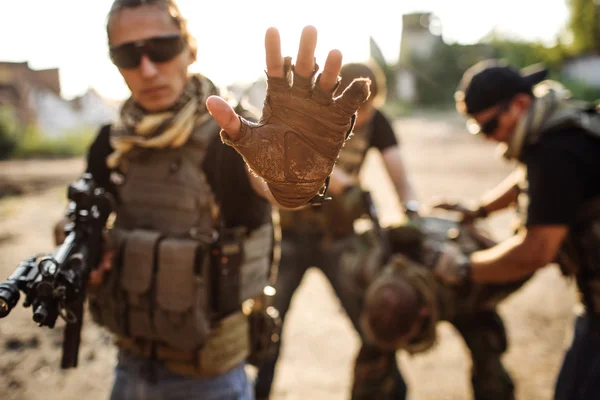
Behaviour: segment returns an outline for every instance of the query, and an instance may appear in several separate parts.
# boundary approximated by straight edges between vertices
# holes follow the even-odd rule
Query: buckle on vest
[[[315,195],[310,201],[309,199],[309,204],[313,205],[314,206],[319,206],[323,204],[324,202],[333,200],[330,198],[332,197],[326,197],[327,192],[329,183],[330,181],[330,176],[328,176],[325,181],[323,186],[317,195]]]

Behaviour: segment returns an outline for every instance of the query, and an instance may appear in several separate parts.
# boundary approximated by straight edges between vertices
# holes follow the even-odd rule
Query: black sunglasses
[[[494,134],[494,133],[498,127],[499,122],[499,118],[509,107],[509,102],[503,102],[497,111],[486,121],[482,124],[478,124],[474,119],[470,119],[467,123],[467,127],[470,132],[476,134],[480,133],[488,137]]]
[[[180,34],[174,35],[155,37],[137,41],[129,42],[110,48],[110,57],[113,63],[119,68],[130,69],[140,66],[142,56],[145,55],[152,61],[156,63],[166,62],[172,59],[181,53],[185,46],[184,40]]]

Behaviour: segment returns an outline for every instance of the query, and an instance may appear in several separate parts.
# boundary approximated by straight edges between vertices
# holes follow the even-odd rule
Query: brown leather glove
[[[290,56],[284,59],[284,77],[267,77],[267,92],[261,119],[258,123],[252,123],[241,118],[242,125],[239,138],[233,141],[225,131],[220,131],[223,142],[235,148],[242,156],[252,170],[266,181],[275,199],[284,207],[294,208],[306,204],[320,191],[326,178],[330,175],[339,152],[353,127],[356,112],[360,106],[369,96],[369,79],[357,79],[338,97],[334,99],[331,94],[322,90],[314,79],[319,66],[315,66],[312,76],[304,77],[294,74]]]

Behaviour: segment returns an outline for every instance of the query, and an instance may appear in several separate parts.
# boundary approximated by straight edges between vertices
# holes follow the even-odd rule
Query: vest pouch
[[[158,251],[158,268],[157,272],[154,323],[158,337],[175,348],[187,351],[197,350],[205,343],[210,331],[207,289],[204,277],[208,268],[209,254],[199,241],[188,239],[169,238],[161,241]]]
[[[239,297],[241,286],[241,270],[244,259],[244,240],[246,236],[246,228],[234,227],[236,228],[225,229],[221,231],[219,239],[213,251],[216,256],[214,264],[215,270],[214,294],[213,298],[214,304],[214,309],[219,317],[224,317],[232,313],[240,310],[241,302]]]
[[[114,267],[105,273],[101,284],[95,287],[90,287],[87,294],[89,310],[94,321],[98,324],[105,327],[114,333],[123,336],[126,334],[126,318],[125,314],[126,310],[123,292],[120,285],[120,276],[122,255],[125,242],[125,231],[117,229],[113,229],[109,231],[107,241],[113,244],[109,247],[115,250],[114,256],[112,262]]]
[[[262,294],[265,287],[268,283],[269,273],[271,262],[270,256],[272,251],[273,243],[273,227],[269,224],[265,224],[251,233],[244,242],[244,262],[241,268],[240,278],[241,284],[239,298],[242,302],[248,299],[253,298]]]
[[[249,324],[247,316],[239,311],[220,320],[216,325],[212,334],[206,343],[199,355],[199,364],[201,368],[211,375],[216,376],[225,373],[246,360],[250,352]]]
[[[123,316],[122,298],[119,286],[119,276],[116,271],[112,270],[106,273],[104,277],[104,282],[97,288],[88,290],[88,307],[93,320],[98,324],[105,327],[114,333],[121,335],[125,335],[125,320]]]
[[[122,269],[120,283],[121,287],[125,292],[125,300],[128,305],[127,320],[127,330],[128,336],[136,338],[156,339],[156,337],[152,324],[152,305],[151,293],[156,257],[156,246],[160,239],[160,233],[154,231],[140,230],[133,230],[126,234],[126,241],[121,256]]]
[[[105,327],[114,333],[122,336],[125,335],[125,323],[123,302],[119,282],[119,275],[117,270],[113,269],[105,274],[104,279],[101,285],[88,291],[88,307],[94,321],[98,324]]]

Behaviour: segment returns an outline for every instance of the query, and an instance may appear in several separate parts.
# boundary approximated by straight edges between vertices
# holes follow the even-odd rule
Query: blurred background
[[[283,54],[294,56],[302,27],[311,23],[320,31],[316,60],[322,64],[329,49],[340,48],[346,61],[376,60],[387,76],[388,98],[384,111],[391,116],[406,159],[408,171],[423,205],[440,196],[473,201],[504,178],[515,167],[500,158],[492,144],[467,134],[463,119],[454,112],[453,93],[464,70],[483,58],[503,58],[520,68],[541,61],[551,70],[551,77],[564,83],[575,97],[592,101],[600,99],[600,0],[424,0],[407,2],[306,0],[290,5],[268,0],[242,1],[178,0],[199,45],[198,60],[191,69],[212,79],[232,100],[244,97],[260,108],[264,95],[264,30],[273,25],[281,31]],[[52,250],[51,226],[62,215],[66,202],[66,185],[83,172],[85,153],[100,126],[117,118],[120,103],[128,97],[128,89],[108,56],[105,23],[111,0],[78,1],[74,0],[1,2],[0,45],[0,279],[7,277],[21,260],[33,254]],[[286,326],[285,344],[274,389],[275,399],[347,399],[353,362],[359,341],[321,272],[312,269],[295,296]],[[89,323],[85,327],[79,369],[67,372],[59,371],[61,327],[51,331],[34,326],[30,310],[17,307],[8,318],[0,321],[0,399],[105,399],[111,383],[114,353],[107,335]],[[506,356],[506,364],[516,382],[518,399],[550,399],[565,347],[569,342],[575,296],[574,285],[563,278],[553,265],[537,273],[526,286],[501,305],[509,336],[510,349]],[[431,352],[413,357],[399,352],[398,358],[414,399],[470,399],[469,354],[451,326],[439,324],[440,342]],[[372,190],[385,225],[402,219],[400,208],[377,153],[369,154],[362,176],[364,184]],[[509,236],[512,214],[509,210],[482,223],[498,240]]]
[[[199,57],[192,69],[206,75],[222,88],[228,88],[235,97],[246,91],[253,103],[261,104],[264,85],[264,32],[270,25],[280,29],[284,54],[294,56],[302,27],[311,23],[319,29],[318,60],[323,60],[330,49],[339,48],[344,55],[344,61],[360,61],[373,57],[384,69],[388,78],[389,108],[396,112],[414,108],[450,105],[458,79],[466,68],[483,58],[500,57],[520,66],[543,61],[551,68],[553,78],[559,78],[579,97],[594,99],[600,97],[600,42],[598,30],[598,2],[594,0],[517,0],[495,1],[459,0],[451,2],[436,0],[397,2],[374,0],[366,2],[305,0],[292,11],[272,0],[214,2],[210,1],[180,0],[180,5],[199,44]],[[119,102],[127,97],[129,92],[118,71],[109,61],[105,25],[111,0],[88,2],[73,0],[40,1],[36,0],[3,3],[0,56],[0,158],[81,154],[99,124],[115,119]]]

